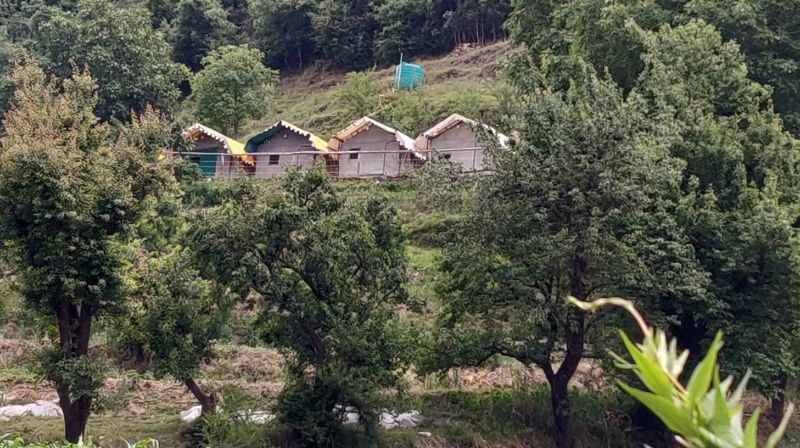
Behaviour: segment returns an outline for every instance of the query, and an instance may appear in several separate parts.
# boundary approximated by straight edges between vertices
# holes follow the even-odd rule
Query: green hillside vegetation
[[[415,59],[425,70],[425,82],[422,88],[411,92],[394,90],[395,66],[366,72],[378,92],[375,106],[368,112],[414,137],[450,114],[456,113],[493,123],[499,121],[513,102],[513,94],[498,72],[503,62],[512,51],[510,44],[504,41],[484,46],[463,47],[450,55]],[[336,93],[344,83],[345,74],[318,66],[309,69],[298,75],[286,75],[277,86],[274,100],[266,117],[257,121],[249,121],[242,135],[251,134],[269,126],[281,118],[327,138],[359,117],[349,112],[344,105],[336,101]]]

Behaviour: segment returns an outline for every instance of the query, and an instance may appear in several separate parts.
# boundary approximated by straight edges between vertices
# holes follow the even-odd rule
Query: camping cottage
[[[478,122],[457,114],[453,114],[419,136],[415,141],[414,145],[416,150],[424,154],[437,151],[443,157],[453,162],[460,163],[467,171],[481,171],[485,169],[487,162],[484,156],[484,149],[479,139],[476,127]],[[493,128],[482,125],[490,134],[497,138],[498,142],[502,147],[506,147],[508,143],[508,137],[500,133]]]
[[[255,159],[255,177],[262,178],[280,177],[289,166],[297,166],[303,169],[311,168],[318,159],[323,158],[328,149],[326,142],[319,137],[288,122],[281,120],[250,138],[245,145],[245,151],[252,154]]]
[[[243,144],[214,130],[199,123],[195,123],[184,132],[184,136],[188,138],[194,142],[194,148],[187,158],[198,165],[203,175],[207,177],[217,176],[228,177],[246,175],[253,168],[253,159],[246,156]]]
[[[405,134],[369,117],[363,117],[355,122],[332,137],[328,144],[330,149],[337,152],[338,168],[338,177],[398,176],[404,171],[415,167],[421,164],[425,159],[414,151],[413,139]]]

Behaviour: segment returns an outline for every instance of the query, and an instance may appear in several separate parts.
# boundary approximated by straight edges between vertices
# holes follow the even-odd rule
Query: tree
[[[200,71],[202,59],[212,50],[231,42],[236,32],[236,26],[228,21],[226,12],[219,0],[183,0],[178,4],[172,40],[173,44],[173,59],[187,66],[194,72]]]
[[[799,308],[792,291],[797,283],[795,264],[787,255],[793,252],[798,193],[798,142],[784,130],[781,117],[773,111],[770,88],[752,81],[747,57],[736,42],[727,42],[713,26],[685,14],[700,7],[686,4],[686,10],[679,9],[683,2],[654,2],[647,0],[620,3],[585,0],[578,2],[521,2],[511,23],[512,37],[526,47],[516,72],[524,78],[524,66],[536,65],[543,56],[551,67],[567,63],[575,53],[587,58],[596,66],[609,69],[610,75],[625,88],[647,99],[650,119],[671,121],[679,138],[671,142],[670,153],[686,162],[682,184],[685,197],[675,216],[687,232],[697,257],[711,280],[707,301],[659,300],[660,311],[674,318],[670,330],[694,353],[700,352],[713,338],[713,329],[722,328],[732,336],[730,347],[721,354],[722,366],[742,375],[744,366],[753,366],[754,384],[768,396],[781,397],[781,379],[797,371],[796,360],[787,355],[795,339],[790,337],[767,345],[763,342],[794,334]],[[735,8],[717,5],[719,9],[742,9],[743,16],[762,10],[744,1]],[[782,310],[778,313],[754,313],[752,303],[757,294],[760,310]],[[764,22],[753,17],[744,28]],[[558,85],[565,90],[569,80],[561,79]]]
[[[93,111],[96,105],[95,84],[87,74],[75,73],[60,84],[47,80],[41,69],[27,62],[15,68],[12,76],[17,85],[14,108],[5,116],[6,136],[0,140],[3,150],[0,156],[0,203],[5,211],[0,219],[0,239],[8,242],[25,299],[32,309],[58,329],[51,348],[42,354],[41,371],[55,386],[64,415],[66,440],[77,442],[83,433],[98,389],[103,383],[103,363],[89,354],[93,323],[97,318],[118,314],[124,301],[123,273],[126,264],[122,248],[130,238],[132,227],[145,212],[152,196],[159,193],[170,178],[154,161],[159,148],[145,148],[121,143],[105,146],[110,139],[108,126],[99,122]]]
[[[296,432],[295,439],[309,446],[334,445],[344,409],[351,407],[358,411],[361,423],[372,436],[377,420],[377,393],[397,386],[410,357],[405,334],[394,316],[394,307],[409,302],[404,286],[406,278],[405,241],[396,212],[382,199],[374,198],[351,202],[342,200],[332,188],[323,167],[318,166],[306,173],[292,172],[283,179],[280,190],[271,194],[265,191],[245,201],[226,204],[203,213],[196,222],[193,233],[193,244],[200,260],[205,260],[201,272],[241,295],[255,294],[262,302],[261,331],[266,341],[278,347],[288,359],[287,383],[279,398],[278,411],[281,418]]]
[[[772,97],[776,111],[783,115],[787,129],[798,134],[798,97],[800,93],[800,72],[797,61],[800,50],[800,40],[792,30],[798,29],[797,0],[745,0],[737,2],[734,8],[728,3],[711,0],[670,1],[640,0],[621,2],[608,2],[601,0],[582,0],[573,2],[533,1],[518,0],[514,4],[514,11],[509,22],[512,38],[537,54],[547,52],[559,55],[578,54],[590,61],[599,69],[607,67],[616,81],[627,89],[631,88],[644,66],[640,57],[643,50],[641,42],[626,24],[635,23],[637,27],[654,32],[664,25],[683,25],[699,18],[715,26],[726,41],[735,41],[744,53],[748,68],[748,77],[756,82],[774,87]]]
[[[268,65],[275,66],[295,67],[300,70],[315,57],[316,51],[311,16],[314,10],[315,3],[309,0],[255,0],[250,6],[253,19],[253,34],[257,43],[257,47],[264,52]]]
[[[329,62],[346,69],[363,69],[373,64],[373,39],[378,27],[373,2],[366,0],[321,0],[312,16],[316,47],[324,58]]]
[[[721,355],[722,367],[739,374],[751,367],[755,386],[768,397],[782,398],[782,379],[798,372],[797,360],[790,354],[796,346],[795,330],[800,314],[800,303],[796,299],[800,272],[794,254],[798,253],[797,229],[800,157],[800,143],[783,129],[781,119],[772,109],[769,88],[748,79],[746,59],[734,42],[724,42],[718,31],[702,21],[691,21],[686,24],[643,34],[646,66],[636,87],[650,100],[652,111],[672,115],[680,138],[672,145],[671,152],[687,162],[684,183],[687,198],[679,218],[687,230],[698,258],[712,281],[710,291],[716,298],[717,306],[689,306],[680,311],[665,301],[662,308],[682,323],[670,329],[695,351],[712,338],[714,329],[720,328],[731,336],[729,346]]]
[[[346,75],[344,84],[340,85],[334,93],[334,98],[342,115],[349,118],[366,116],[375,111],[378,107],[379,95],[378,97],[379,90],[377,85],[372,81],[370,73],[366,72],[351,72]]]
[[[216,395],[205,393],[195,380],[202,364],[210,362],[216,355],[214,345],[220,337],[228,318],[231,304],[226,294],[207,280],[202,279],[193,264],[191,251],[172,246],[167,253],[144,253],[135,275],[136,286],[128,303],[130,310],[121,322],[116,323],[112,331],[118,346],[142,356],[147,366],[157,378],[171,377],[184,383],[202,406],[202,413],[216,413]]]
[[[422,32],[427,18],[426,0],[390,0],[379,6],[376,12],[377,18],[380,23],[380,28],[374,40],[374,49],[375,59],[382,62],[396,63],[404,55],[409,56],[421,53],[427,43],[427,36]]]
[[[147,0],[146,4],[151,16],[151,23],[154,29],[165,28],[174,20],[177,14],[177,4],[171,0]]]
[[[248,118],[260,118],[266,114],[270,103],[271,96],[278,79],[278,72],[267,68],[262,64],[263,55],[257,50],[241,44],[241,46],[225,46],[212,52],[203,59],[203,69],[194,76],[191,81],[192,94],[190,98],[196,116],[210,125],[218,127],[224,133],[233,131],[234,135],[238,135],[242,122]]]
[[[690,245],[673,216],[679,198],[682,163],[669,154],[669,144],[674,137],[669,121],[650,119],[643,98],[635,94],[626,98],[612,80],[599,78],[582,61],[573,59],[568,67],[561,67],[558,73],[525,71],[526,83],[517,85],[527,106],[519,128],[521,140],[512,150],[491,149],[494,173],[480,178],[465,218],[453,230],[443,255],[442,268],[444,279],[439,289],[444,306],[440,319],[442,332],[434,337],[433,349],[423,366],[426,371],[482,363],[498,353],[543,370],[550,387],[556,447],[565,448],[572,446],[568,384],[588,349],[600,353],[605,324],[567,305],[563,299],[568,294],[583,302],[598,296],[623,294],[645,304],[658,297],[704,299],[707,280],[697,264]],[[569,87],[563,91],[553,89],[554,80],[566,80]]]
[[[714,25],[726,40],[733,40],[738,44],[745,56],[749,70],[749,77],[759,83],[772,86],[774,90],[772,94],[775,110],[783,116],[786,128],[796,135],[800,135],[800,61],[800,37],[796,32],[800,25],[800,16],[796,13],[800,4],[797,0],[749,0],[738,2],[734,8],[721,2],[706,0],[691,0],[684,4],[684,15],[688,18],[701,18]]]
[[[47,13],[49,17],[39,26],[35,38],[35,49],[44,57],[42,61],[47,72],[62,78],[68,78],[75,67],[89,70],[99,83],[96,113],[103,120],[113,119],[127,121],[132,113],[142,113],[147,103],[165,112],[172,112],[177,105],[179,94],[178,85],[186,76],[185,68],[171,61],[170,48],[161,32],[152,30],[148,10],[137,7],[119,7],[109,0],[78,0],[75,12],[66,12],[57,8],[50,8]]]

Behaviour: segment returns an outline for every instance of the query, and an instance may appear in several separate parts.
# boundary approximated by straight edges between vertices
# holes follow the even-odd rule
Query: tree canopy
[[[212,52],[204,58],[202,70],[193,76],[191,81],[192,93],[190,100],[196,116],[210,125],[218,128],[224,133],[233,132],[233,135],[238,135],[241,124],[246,118],[258,118],[265,115],[270,105],[271,96],[278,77],[277,71],[266,68],[262,62],[263,56],[258,50],[243,46],[226,46]]]
[[[54,7],[41,11],[44,17],[36,30],[34,47],[46,71],[63,79],[69,77],[75,68],[88,70],[98,82],[96,113],[102,120],[113,119],[127,121],[132,113],[142,113],[147,103],[165,112],[175,111],[179,95],[178,84],[187,76],[182,66],[172,61],[170,48],[162,32],[152,30],[147,10],[137,7],[119,8],[106,0],[78,0],[73,12]]]
[[[15,68],[12,75],[17,85],[14,106],[4,120],[6,134],[0,142],[4,151],[0,155],[0,203],[5,211],[0,222],[0,238],[7,242],[19,274],[25,300],[33,310],[57,328],[51,349],[42,355],[42,372],[55,386],[64,415],[66,440],[77,443],[84,431],[92,403],[104,379],[102,361],[89,354],[93,323],[97,318],[120,313],[125,298],[122,274],[126,266],[123,247],[132,235],[132,228],[150,204],[149,198],[160,193],[169,182],[169,176],[152,162],[160,148],[144,147],[129,143],[140,139],[113,141],[109,127],[94,115],[96,85],[89,75],[77,71],[61,83],[49,79],[38,66],[28,62]],[[138,131],[131,127],[129,134]]]

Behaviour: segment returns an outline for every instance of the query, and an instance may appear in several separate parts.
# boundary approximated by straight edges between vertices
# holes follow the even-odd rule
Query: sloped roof
[[[419,150],[427,150],[429,141],[436,138],[443,133],[461,123],[465,123],[471,126],[477,126],[479,122],[458,114],[452,114],[431,128],[421,134],[415,141],[415,148]],[[485,124],[480,125],[497,138],[500,145],[504,148],[508,147],[509,138],[495,129]]]
[[[333,136],[327,145],[335,151],[339,150],[341,144],[354,137],[360,133],[366,130],[371,126],[375,126],[395,136],[395,140],[400,144],[401,148],[414,152],[418,156],[414,150],[414,140],[407,135],[391,127],[369,117],[365,116],[353,122],[347,127]]]
[[[243,144],[212,129],[199,123],[196,123],[184,131],[184,135],[195,139],[199,138],[199,135],[205,135],[223,144],[223,148],[230,154],[235,155],[245,155],[246,153]]]
[[[328,152],[328,146],[326,141],[314,134],[284,120],[279,121],[249,139],[245,146],[245,151],[250,152],[254,152],[256,147],[277,134],[280,129],[284,128],[308,139],[311,146],[316,150],[324,152]]]

